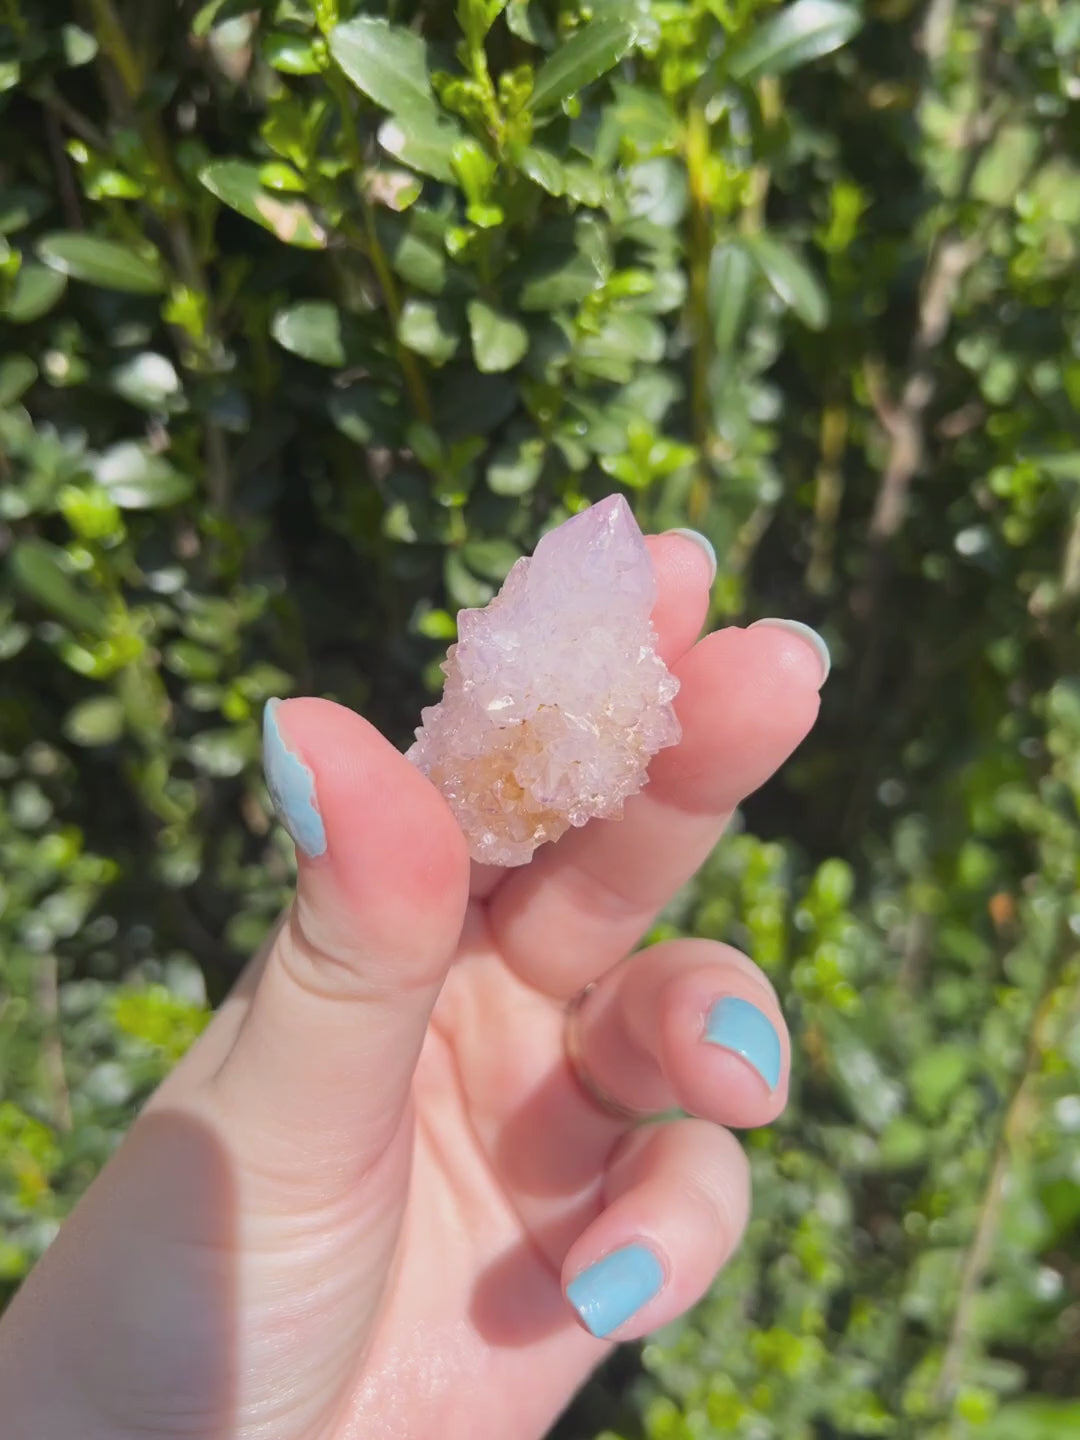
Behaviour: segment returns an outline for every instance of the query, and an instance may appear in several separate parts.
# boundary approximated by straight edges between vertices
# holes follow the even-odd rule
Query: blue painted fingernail
[[[759,1073],[771,1090],[775,1089],[780,1079],[781,1065],[781,1045],[777,1030],[762,1011],[750,1002],[738,997],[723,997],[712,1006],[707,1017],[704,1040],[738,1054]]]
[[[819,659],[822,669],[821,685],[827,679],[831,670],[831,657],[829,649],[824,639],[816,630],[802,622],[782,618],[766,617],[755,622],[747,628],[768,627],[784,629],[802,639],[813,648]]]
[[[282,701],[272,698],[265,706],[263,724],[263,757],[265,778],[276,813],[299,849],[311,859],[320,856],[326,851],[326,837],[324,825],[318,809],[314,775],[310,767],[288,748],[279,725],[277,714]]]
[[[664,1277],[660,1263],[651,1250],[641,1244],[633,1244],[612,1252],[583,1271],[567,1287],[567,1295],[588,1330],[598,1338],[605,1337],[624,1323],[662,1288]]]
[[[667,533],[680,535],[698,545],[705,553],[710,565],[710,586],[715,579],[717,572],[717,558],[714,546],[705,535],[691,528],[678,528]]]

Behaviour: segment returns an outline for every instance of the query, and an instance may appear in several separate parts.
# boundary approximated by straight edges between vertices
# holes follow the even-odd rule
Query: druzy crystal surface
[[[446,679],[441,702],[424,710],[409,757],[445,795],[469,843],[474,860],[513,867],[528,861],[536,847],[595,817],[619,817],[625,800],[644,786],[648,763],[659,749],[677,743],[681,732],[671,704],[679,686],[658,655],[650,617],[655,599],[655,579],[649,552],[625,499],[612,495],[543,536],[532,556],[517,560],[496,597],[483,609],[462,610],[458,617],[458,637],[443,666]]]

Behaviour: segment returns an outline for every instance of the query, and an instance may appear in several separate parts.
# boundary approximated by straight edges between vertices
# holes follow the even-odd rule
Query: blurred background
[[[746,1138],[756,1178],[756,1216],[743,1251],[695,1314],[613,1360],[558,1428],[559,1440],[846,1440],[863,1436],[1067,1440],[1080,1424],[1080,767],[1080,2],[1068,0],[467,0],[210,0],[0,0],[0,1302],[12,1293],[162,1075],[193,1039],[290,892],[292,847],[271,821],[258,763],[260,710],[267,696],[317,692],[357,708],[401,744],[435,689],[458,607],[483,604],[543,529],[617,488],[649,529],[694,525],[718,548],[711,625],[790,615],[819,627],[835,656],[820,726],[779,779],[753,798],[705,871],[655,930],[722,937],[748,950],[781,990],[795,1039],[794,1099],[780,1124]]]

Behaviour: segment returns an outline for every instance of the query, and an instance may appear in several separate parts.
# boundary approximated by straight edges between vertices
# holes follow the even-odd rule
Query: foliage
[[[1080,1341],[1080,1028],[1077,620],[1080,594],[1078,0],[793,0],[483,0],[362,7],[344,0],[0,6],[0,746],[0,1284],[16,1284],[166,1068],[190,1041],[289,893],[290,848],[271,824],[257,763],[259,708],[270,694],[330,693],[402,740],[431,688],[459,606],[482,604],[542,529],[617,486],[628,490],[645,527],[696,524],[719,549],[713,623],[788,613],[819,625],[835,655],[820,729],[659,926],[733,939],[765,966],[786,1001],[799,1065],[789,1116],[748,1143],[757,1179],[756,1217],[743,1252],[698,1311],[601,1376],[559,1434],[801,1440],[879,1435],[1028,1440],[1080,1431],[1071,1391]]]

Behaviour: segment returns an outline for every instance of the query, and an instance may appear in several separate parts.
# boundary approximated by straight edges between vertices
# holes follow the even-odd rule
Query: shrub
[[[795,1097],[783,1123],[747,1139],[757,1178],[756,1217],[744,1251],[700,1309],[600,1376],[559,1433],[798,1440],[881,1435],[1030,1440],[1080,1432],[1074,1389],[1080,1201],[1079,766],[1080,447],[1078,3],[810,0],[472,0],[371,9],[340,0],[213,0],[203,7],[118,0],[46,7],[0,2],[0,660],[0,1220],[0,1284],[16,1285],[160,1075],[192,1039],[289,892],[291,851],[270,820],[257,762],[259,709],[270,694],[333,694],[402,741],[431,688],[459,606],[482,604],[542,529],[618,486],[649,529],[692,523],[718,546],[712,624],[788,613],[820,626],[836,659],[820,729],[657,928],[731,938],[762,963],[784,996],[798,1055]]]

